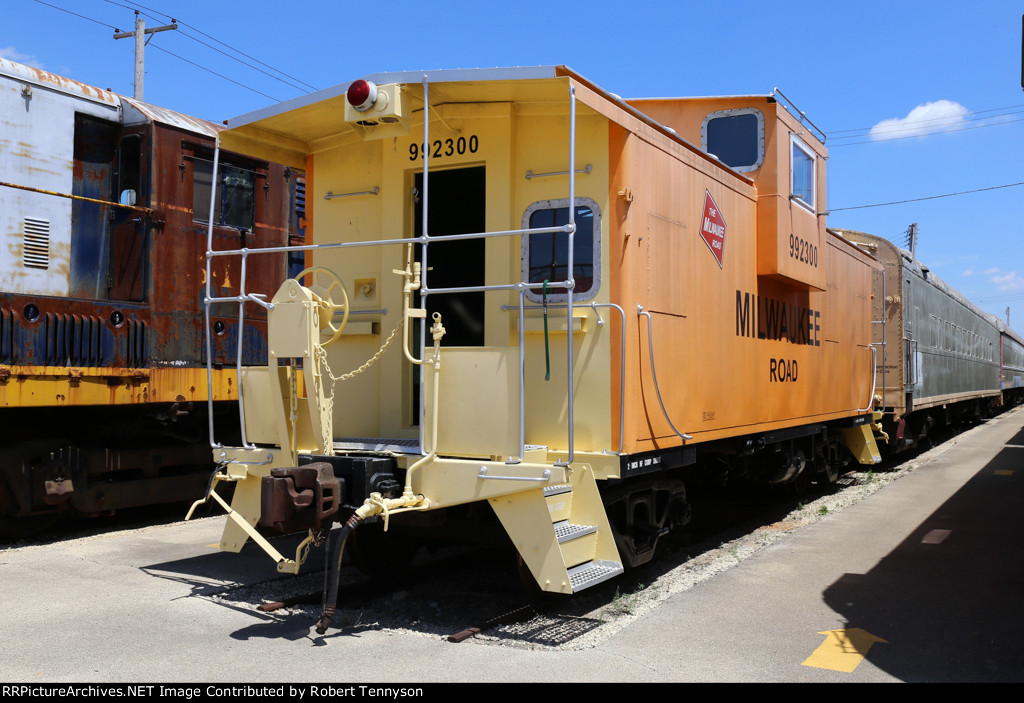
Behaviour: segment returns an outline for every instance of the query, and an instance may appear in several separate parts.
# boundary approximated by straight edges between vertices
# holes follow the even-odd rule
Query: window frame
[[[701,145],[704,152],[713,156],[734,171],[744,173],[755,171],[763,165],[766,153],[765,146],[765,125],[764,116],[761,110],[751,107],[745,107],[716,111],[706,115],[701,126]],[[740,116],[745,114],[753,114],[757,119],[757,159],[754,164],[742,166],[730,166],[708,149],[708,124],[715,119]]]
[[[590,288],[585,291],[577,289],[573,291],[573,301],[578,302],[596,298],[601,286],[601,211],[596,201],[585,197],[576,197],[574,207],[587,207],[593,215],[592,250],[593,282]],[[569,198],[535,201],[525,209],[522,221],[522,230],[529,230],[530,217],[536,212],[542,210],[555,210],[569,207]],[[521,237],[521,281],[529,282],[530,270],[529,248],[530,234],[524,233]],[[565,291],[553,291],[549,290],[547,297],[549,302],[566,302],[568,297]],[[542,302],[543,294],[541,290],[527,289],[524,295],[533,302]]]
[[[813,212],[816,212],[817,182],[817,154],[795,133],[790,133],[790,199]],[[797,149],[807,157],[811,166],[810,191],[810,202],[797,193],[795,180],[796,174],[796,162],[794,158],[794,149]]]
[[[208,187],[213,188],[215,193],[219,194],[215,207],[215,213],[219,212],[219,219],[214,221],[214,227],[227,229],[253,231],[256,223],[256,208],[258,181],[262,174],[255,170],[234,163],[223,161],[218,164],[217,172],[218,182],[213,183],[213,160],[199,155],[193,155],[192,160],[193,165],[192,182],[192,201],[193,205],[192,222],[209,226],[209,194],[203,199],[202,208],[196,208],[197,165],[201,162],[209,165],[210,182]],[[251,203],[249,210],[251,214],[250,223],[245,226],[226,222],[224,212],[224,191],[223,182],[229,169],[248,174],[251,186]]]

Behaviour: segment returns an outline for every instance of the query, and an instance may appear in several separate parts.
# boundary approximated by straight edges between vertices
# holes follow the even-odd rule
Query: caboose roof
[[[671,130],[620,97],[603,89],[565,65],[528,67],[457,69],[379,73],[365,76],[366,80],[382,85],[397,83],[409,85],[429,83],[430,105],[497,102],[550,102],[567,101],[567,86],[571,81],[585,87],[591,96],[591,107],[609,117],[628,114],[725,170],[732,171]],[[221,148],[304,169],[305,157],[354,129],[339,117],[344,111],[347,91],[353,80],[237,117],[228,121],[228,129],[220,134]],[[414,97],[411,112],[422,111],[422,103],[417,105]],[[734,174],[742,180],[750,182],[744,174]]]
[[[353,80],[228,120],[228,130],[220,135],[223,148],[303,168],[305,156],[313,151],[316,143],[352,129],[338,117],[344,112],[347,91]],[[362,78],[380,85],[397,83],[412,84],[430,83],[430,104],[469,102],[507,102],[528,97],[532,100],[546,100],[544,84],[548,84],[552,99],[566,98],[565,90],[556,79],[561,76],[579,77],[563,66],[539,66],[535,67],[456,69],[376,73]],[[413,105],[413,111],[422,110],[422,105]]]

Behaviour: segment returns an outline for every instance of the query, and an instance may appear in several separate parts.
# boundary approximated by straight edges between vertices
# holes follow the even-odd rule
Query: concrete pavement
[[[961,681],[1024,681],[1024,430],[1024,410],[1014,410],[955,439],[907,475],[851,507],[797,531],[717,576],[669,599],[595,647],[581,651],[513,648],[470,640],[456,646],[436,637],[359,628],[341,628],[318,638],[309,623],[258,612],[209,597],[229,584],[266,580],[268,569],[263,554],[223,555],[214,550],[223,521],[217,518],[0,551],[5,656],[0,673],[3,682],[285,681],[335,683],[351,682],[518,681],[799,681],[822,682]]]

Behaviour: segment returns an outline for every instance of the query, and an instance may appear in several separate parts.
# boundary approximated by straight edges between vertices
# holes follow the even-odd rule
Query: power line
[[[1015,293],[1010,293],[982,298],[978,298],[973,302],[980,303],[996,303],[1009,302],[1017,299],[1024,298],[1024,291],[1020,291]]]
[[[872,139],[861,141],[836,144],[831,144],[830,148],[844,147],[854,145],[874,143],[881,143],[898,140],[909,139],[927,136],[934,134],[946,134],[956,132],[1004,125],[1024,121],[1024,117],[1016,119],[969,127],[964,127],[957,129],[946,129],[925,134],[913,134],[905,136],[889,137],[878,139]]]
[[[1006,110],[1016,110],[1019,108],[1024,108],[1024,105],[1009,106],[979,110],[967,113],[964,117],[976,116],[988,112],[996,112]],[[829,136],[850,132],[862,132],[867,133],[871,131],[875,126],[851,129],[837,130],[828,130]],[[938,118],[931,118],[923,120],[916,120],[912,122],[907,122],[903,124],[921,124],[949,118],[947,117],[940,117]],[[850,138],[864,135],[852,135]],[[987,118],[976,118],[978,119],[989,119]],[[845,137],[835,137],[838,138],[847,138]]]
[[[154,44],[150,47],[159,50],[216,76],[260,95],[276,102],[282,102],[277,98],[266,94],[251,87],[229,78],[212,70],[178,55],[173,53]]]
[[[871,141],[880,141],[888,139],[887,135],[901,132],[933,130],[938,131],[958,131],[956,130],[940,130],[946,126],[953,126],[966,122],[979,122],[985,120],[994,121],[990,124],[978,126],[993,126],[1006,123],[1008,121],[995,121],[1012,115],[1024,113],[1024,110],[1016,110],[1011,112],[1005,112],[999,115],[978,116],[970,113],[975,116],[948,116],[926,120],[912,121],[886,127],[875,132],[875,127],[869,128],[869,130],[860,134],[836,137],[833,139],[857,139],[869,135],[877,134],[881,136]],[[937,123],[927,126],[919,126],[927,123]]]
[[[869,208],[899,204],[957,196],[967,194],[1019,186],[1024,185],[1024,182],[1014,183],[953,193],[903,200],[874,204],[830,209],[829,213],[841,211]]]
[[[274,97],[210,69],[154,44],[152,47],[222,79],[260,95],[276,102],[280,102],[279,98]],[[287,74],[239,51],[213,37],[184,22],[164,13],[146,7],[138,3],[132,3],[143,8],[170,18],[175,22],[179,22],[223,45],[234,51],[286,76]],[[35,0],[35,2],[97,24],[118,32],[121,30],[115,26],[40,0]],[[270,77],[280,81],[298,90],[304,89],[280,79],[217,49],[184,32],[189,38],[241,63]],[[109,4],[138,12],[134,7],[110,0],[103,0]],[[160,19],[146,13],[141,13],[155,20]],[[316,90],[314,86],[308,86]],[[305,85],[310,85],[299,81]]]
[[[78,17],[111,29],[118,31],[118,29],[112,25],[107,24],[86,16],[79,14],[58,6],[45,2],[42,0],[35,0],[35,2]]]
[[[267,64],[252,56],[204,32],[198,28],[180,19],[174,18],[168,14],[141,4],[132,0],[127,0],[133,6],[168,17],[200,34],[232,51],[253,61],[314,91],[319,89],[305,82],[298,78]],[[299,90],[305,90],[267,73],[255,67],[227,54],[184,32],[186,36],[239,62],[265,74],[274,79],[283,82]],[[104,0],[112,4],[120,4],[110,0]]]

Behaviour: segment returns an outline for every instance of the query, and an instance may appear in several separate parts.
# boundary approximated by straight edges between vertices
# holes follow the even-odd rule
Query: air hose
[[[354,512],[341,529],[335,543],[335,551],[327,561],[325,575],[324,608],[323,613],[316,626],[316,632],[321,635],[325,634],[336,611],[336,607],[340,580],[341,564],[347,539],[351,533],[364,519]]]

